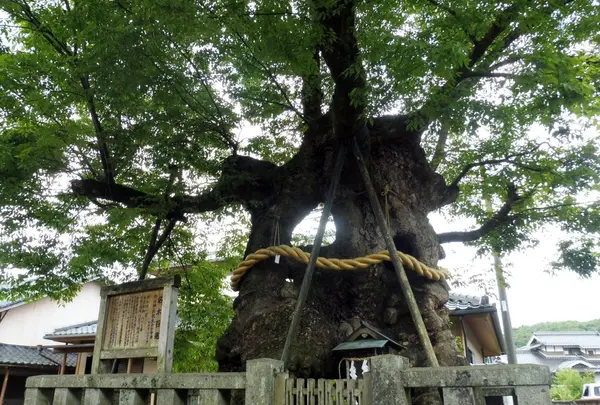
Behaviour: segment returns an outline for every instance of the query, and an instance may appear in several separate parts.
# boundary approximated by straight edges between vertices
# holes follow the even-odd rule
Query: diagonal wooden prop
[[[296,306],[288,332],[281,359],[287,369],[290,357],[291,347],[297,335],[301,318],[301,314],[306,302],[315,268],[316,263],[321,247],[327,221],[329,217],[342,170],[346,151],[345,145],[341,145],[337,156],[331,182],[315,239],[312,250],[310,260],[307,266]],[[403,266],[397,255],[391,255],[392,263],[399,280],[402,292],[406,300],[421,343],[425,350],[430,366],[435,367],[439,365],[419,309]],[[367,193],[379,227],[383,234],[388,252],[395,252],[396,248],[375,190],[356,139],[353,139],[352,149],[360,173],[365,185]]]

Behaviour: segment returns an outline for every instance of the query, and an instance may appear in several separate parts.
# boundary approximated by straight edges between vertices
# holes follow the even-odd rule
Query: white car
[[[589,384],[584,384],[583,389],[582,399],[600,399],[600,384],[595,384],[591,383]]]

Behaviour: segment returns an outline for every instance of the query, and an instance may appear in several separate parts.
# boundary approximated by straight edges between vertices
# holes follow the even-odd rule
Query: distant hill
[[[532,325],[528,325],[513,329],[513,337],[517,348],[526,345],[534,331],[600,331],[600,319],[583,322],[573,321],[551,322],[545,322]]]

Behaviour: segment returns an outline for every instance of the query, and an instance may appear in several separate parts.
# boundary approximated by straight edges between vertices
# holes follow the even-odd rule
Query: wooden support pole
[[[133,359],[129,357],[127,365],[127,370],[126,372],[127,374],[131,374],[133,365]]]
[[[301,318],[301,314],[307,299],[313,274],[322,243],[326,225],[331,211],[335,194],[343,166],[346,153],[345,145],[341,145],[338,152],[328,192],[311,253],[311,256],[304,275],[296,306],[288,332],[282,354],[281,360],[287,369],[290,356],[291,347],[296,337],[298,331]]]
[[[78,353],[77,356],[75,371],[75,375],[78,375],[79,373],[80,366],[82,359],[82,353]]]
[[[0,405],[4,405],[4,399],[6,392],[8,384],[10,369],[7,367],[5,370],[5,372],[2,387],[0,393]]]
[[[60,371],[60,375],[64,375],[65,374],[67,359],[68,352],[67,354],[66,351],[63,355],[63,358],[61,364]]]
[[[387,249],[392,260],[392,263],[399,280],[402,292],[406,300],[416,329],[420,340],[428,359],[430,366],[435,367],[439,366],[437,359],[430,340],[421,314],[405,271],[399,257],[396,253],[396,248],[375,190],[373,185],[357,141],[353,139],[353,150],[361,177],[363,178],[368,196],[377,221],[378,226],[383,234]]]

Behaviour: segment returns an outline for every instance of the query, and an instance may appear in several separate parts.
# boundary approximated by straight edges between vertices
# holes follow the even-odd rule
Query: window
[[[586,386],[584,389],[584,391],[582,397],[588,397],[589,395],[589,387]]]
[[[469,363],[470,364],[475,364],[474,359],[472,351],[468,348],[467,349],[467,360]]]
[[[593,356],[594,354],[594,350],[588,350],[587,353],[588,355]]]
[[[88,375],[91,374],[92,368],[92,366],[93,356],[89,355],[91,356],[88,356],[85,363],[84,374]]]
[[[596,397],[600,397],[600,387],[596,386],[595,388],[594,386],[594,396]]]

